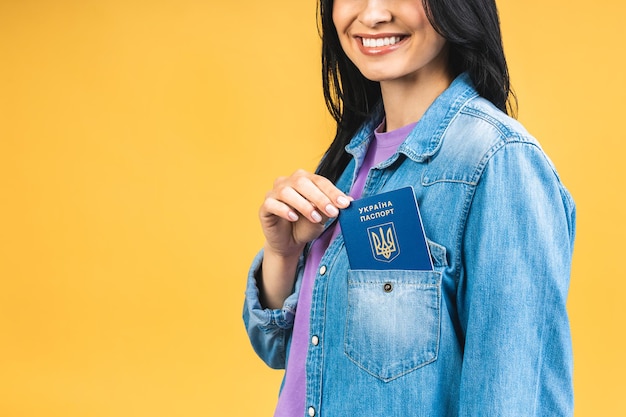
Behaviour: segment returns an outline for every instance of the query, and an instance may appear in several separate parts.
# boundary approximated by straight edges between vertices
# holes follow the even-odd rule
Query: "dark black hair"
[[[503,51],[499,19],[495,0],[422,0],[426,14],[432,26],[448,42],[448,65],[450,73],[455,77],[464,72],[468,73],[478,93],[506,113],[515,116],[516,100],[510,86],[508,69]],[[380,84],[364,77],[343,51],[332,18],[333,0],[320,0],[318,7],[318,21],[322,43],[322,70],[323,88],[326,105],[337,124],[336,134],[316,172],[335,182],[350,160],[350,155],[345,152],[344,148],[374,108],[381,100]]]

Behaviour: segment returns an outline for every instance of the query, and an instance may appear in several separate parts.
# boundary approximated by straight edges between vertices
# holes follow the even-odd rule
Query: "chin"
[[[381,82],[393,80],[397,78],[398,78],[395,74],[391,74],[387,73],[370,71],[365,72],[361,71],[362,75],[369,80],[375,82]]]

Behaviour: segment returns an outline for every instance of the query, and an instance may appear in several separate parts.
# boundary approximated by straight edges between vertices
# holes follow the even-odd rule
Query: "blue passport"
[[[412,187],[407,187],[387,192],[353,201],[349,207],[341,211],[339,218],[351,269],[380,270],[432,270],[433,267],[417,202]]]

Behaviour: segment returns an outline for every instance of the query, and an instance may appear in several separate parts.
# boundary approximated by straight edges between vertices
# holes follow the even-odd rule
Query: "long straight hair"
[[[511,89],[507,65],[503,50],[499,18],[495,0],[422,0],[425,12],[432,26],[447,42],[449,50],[448,65],[450,73],[455,77],[464,72],[468,73],[478,93],[504,112],[514,116],[517,101]],[[326,105],[337,125],[335,136],[316,172],[335,182],[351,160],[344,148],[381,99],[380,84],[364,77],[343,51],[332,18],[333,0],[320,0],[318,7],[318,21],[322,44],[322,72],[323,88]]]

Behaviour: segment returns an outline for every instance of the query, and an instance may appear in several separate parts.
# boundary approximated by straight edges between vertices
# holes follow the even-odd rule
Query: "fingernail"
[[[299,219],[298,215],[294,212],[293,211],[289,211],[288,214],[289,219],[291,219],[293,221],[297,221]]]
[[[339,196],[337,199],[338,204],[342,206],[347,206],[349,205],[349,201],[346,197],[342,196]]]
[[[313,211],[311,215],[312,218],[318,223],[322,221],[322,217],[321,216],[317,211]]]

